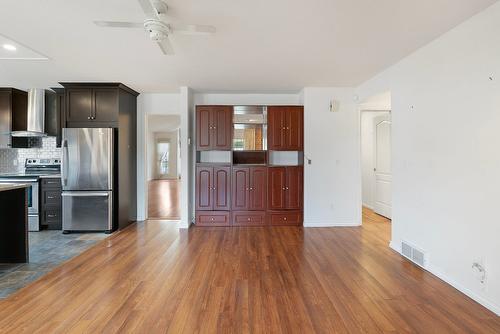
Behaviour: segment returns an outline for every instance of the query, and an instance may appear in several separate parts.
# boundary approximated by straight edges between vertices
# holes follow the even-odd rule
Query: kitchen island
[[[23,263],[28,262],[29,258],[28,243],[28,205],[27,188],[31,186],[28,184],[14,184],[4,183],[0,185],[0,263]]]

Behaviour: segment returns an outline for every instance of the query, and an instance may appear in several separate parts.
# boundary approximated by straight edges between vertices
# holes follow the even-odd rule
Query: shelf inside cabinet
[[[233,165],[267,165],[267,152],[262,150],[260,151],[233,151]]]

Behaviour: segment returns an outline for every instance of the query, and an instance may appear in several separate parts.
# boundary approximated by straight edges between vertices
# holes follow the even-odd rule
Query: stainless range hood
[[[23,129],[19,131],[13,131],[11,134],[12,137],[45,137],[47,133],[44,133],[45,127],[45,89],[28,89],[28,101],[26,129]]]

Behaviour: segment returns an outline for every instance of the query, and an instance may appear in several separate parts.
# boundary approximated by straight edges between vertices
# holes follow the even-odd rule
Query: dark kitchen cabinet
[[[40,224],[42,228],[53,230],[62,230],[62,199],[61,195],[62,191],[61,180],[60,178],[42,178],[40,181],[40,188],[39,192],[40,202]]]
[[[214,167],[210,166],[197,166],[196,171],[196,210],[203,211],[219,211],[230,210],[231,206],[231,184],[230,167],[224,166],[218,166]]]
[[[93,114],[93,93],[91,88],[72,88],[66,90],[66,115],[65,119],[68,126],[75,123],[89,123]]]
[[[270,106],[268,109],[268,150],[285,151],[303,151],[303,106]]]
[[[13,137],[9,134],[13,131],[19,131],[26,130],[27,126],[27,120],[28,96],[27,92],[13,88],[0,88],[0,148],[25,148],[36,147],[39,142],[39,138],[17,137]]]
[[[137,97],[137,93],[122,84],[114,83],[61,83],[65,88],[65,115],[64,120],[66,127],[119,127],[119,116],[124,108],[128,108],[129,99],[123,93],[131,94]]]
[[[64,87],[65,95],[64,113],[62,118],[63,128],[115,128],[115,158],[113,198],[114,205],[113,212],[115,217],[113,229],[125,227],[137,219],[137,100],[139,93],[120,83],[92,83],[64,82],[60,84]]]
[[[267,202],[267,167],[234,167],[232,172],[233,196],[233,202],[232,209],[244,211],[247,210],[265,210]]]
[[[64,89],[60,88],[52,88],[52,91],[46,91],[45,98],[45,131],[48,136],[56,137],[56,146],[61,147],[62,132],[64,117],[64,108],[65,94]]]
[[[269,210],[297,210],[302,208],[303,188],[303,170],[301,166],[288,166],[286,167],[272,167],[268,168],[269,197],[268,206]]]
[[[231,141],[232,137],[232,114],[233,110],[232,106],[198,106],[196,112],[196,138],[197,150],[231,150],[232,145]]]

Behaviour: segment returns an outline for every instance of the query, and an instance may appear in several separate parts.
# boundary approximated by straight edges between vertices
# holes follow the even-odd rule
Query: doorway
[[[391,131],[392,127],[391,114],[389,110],[361,110],[361,154],[362,176],[362,204],[365,211],[369,210],[384,217],[391,219],[392,215],[392,194],[391,196],[392,182],[391,153]]]
[[[180,143],[180,117],[176,115],[148,115],[147,167],[148,195],[148,219],[163,220],[180,220],[180,181],[181,177],[180,172],[181,168]]]

